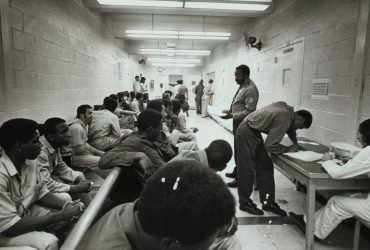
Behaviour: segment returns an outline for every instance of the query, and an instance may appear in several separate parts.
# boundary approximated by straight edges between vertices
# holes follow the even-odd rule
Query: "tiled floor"
[[[239,225],[237,235],[245,250],[274,250],[278,249],[285,250],[297,250],[304,249],[305,243],[304,235],[292,221],[288,218],[282,219],[278,218],[273,214],[266,212],[264,216],[260,217],[251,215],[238,209],[238,197],[236,189],[230,189],[236,200],[236,216],[238,217]],[[198,143],[200,148],[206,147],[212,140],[219,139],[224,139],[228,141],[233,145],[233,135],[223,127],[230,129],[232,124],[230,120],[225,121],[220,119],[215,118],[220,121],[222,126],[218,124],[213,120],[209,118],[202,118],[193,111],[191,111],[188,121],[188,125],[198,127],[199,131],[197,134]],[[305,194],[296,190],[292,182],[279,172],[275,170],[276,196],[277,202],[279,202],[281,207],[287,211],[293,211],[297,213],[303,213],[305,206]],[[323,243],[315,243],[315,249],[323,250],[332,249],[352,249],[353,231],[353,225],[350,223],[343,223]],[[225,170],[219,174],[226,182],[232,180],[225,177],[225,172],[230,172],[234,166],[234,159],[232,159]],[[370,243],[362,236],[360,249],[370,249]],[[254,192],[252,197],[255,203],[259,204],[258,192]],[[320,208],[319,203],[316,208]]]

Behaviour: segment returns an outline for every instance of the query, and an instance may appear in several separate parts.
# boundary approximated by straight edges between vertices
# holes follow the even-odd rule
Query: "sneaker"
[[[306,229],[306,222],[304,220],[304,216],[302,215],[298,215],[293,212],[289,212],[289,215],[292,219],[298,226],[305,235]],[[318,238],[315,234],[314,236],[314,240],[320,242],[324,240],[322,239]]]
[[[235,180],[232,181],[227,183],[227,186],[231,188],[237,188],[237,181]]]
[[[257,208],[257,205],[251,201],[250,202],[240,205],[239,208],[240,210],[246,212],[250,214],[257,215],[264,215],[264,213],[261,209]]]
[[[267,204],[262,206],[262,209],[265,211],[271,212],[275,214],[280,216],[285,217],[287,216],[287,213],[282,209],[281,209],[277,203],[270,203],[272,204]]]
[[[225,174],[226,177],[231,178],[237,178],[236,167],[234,167],[234,170],[232,172],[228,173]]]

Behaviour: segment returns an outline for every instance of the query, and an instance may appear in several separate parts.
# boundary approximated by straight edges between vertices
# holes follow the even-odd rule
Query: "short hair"
[[[140,82],[145,82],[146,78],[145,77],[141,77]]]
[[[183,80],[177,80],[176,82],[179,84],[183,84]]]
[[[139,132],[140,131],[145,131],[149,128],[151,127],[155,128],[159,126],[161,123],[162,118],[162,114],[159,112],[155,110],[151,109],[146,109],[142,111],[138,117],[137,124]]]
[[[154,99],[156,100],[151,100],[147,105],[147,109],[152,109],[158,111],[158,112],[162,112],[162,106],[164,106],[164,105],[163,101],[159,99]]]
[[[128,91],[124,91],[123,94],[125,96],[130,97],[130,93]],[[134,91],[134,93],[135,93],[135,92]]]
[[[305,122],[304,121],[304,126],[306,129],[310,127],[312,123],[313,118],[311,113],[309,111],[305,110],[299,110],[295,112],[297,113],[297,114],[303,118],[304,118]]]
[[[149,94],[147,93],[143,93],[143,100],[148,100],[149,98]]]
[[[162,95],[162,99],[165,100],[170,100],[170,96],[169,93],[163,93]]]
[[[104,98],[103,104],[104,108],[112,112],[114,112],[118,105],[117,101],[114,99],[110,97],[105,97],[107,98]]]
[[[236,67],[236,70],[240,70],[243,74],[244,75],[248,77],[249,79],[250,73],[250,69],[247,65],[241,64],[243,65],[238,65],[240,66]]]
[[[26,143],[31,140],[33,135],[37,129],[39,125],[35,121],[28,119],[21,118],[12,119],[4,122],[0,128],[0,144],[2,148],[6,151],[10,150],[13,145],[17,142]]]
[[[138,100],[142,98],[143,96],[143,94],[141,93],[136,93],[136,99]]]
[[[230,160],[232,157],[233,152],[231,146],[227,141],[220,139],[211,142],[209,146],[205,149],[207,155],[209,166],[212,168],[216,167],[218,169],[214,169],[217,170],[222,167],[225,168],[227,164]]]
[[[130,94],[130,98],[135,98],[136,96],[136,92],[132,91],[128,94]]]
[[[82,105],[80,105],[77,109],[77,114],[76,118],[80,118],[80,115],[83,114],[83,115],[86,114],[86,113],[88,109],[92,109],[92,107],[90,105],[86,104]]]
[[[362,138],[366,145],[370,145],[370,119],[368,119],[364,121],[359,125],[359,131],[362,137]]]
[[[136,78],[140,78],[140,76],[136,75],[135,78],[136,80]]]
[[[169,106],[173,106],[172,102],[171,101],[166,99],[162,99],[163,105],[167,108]]]
[[[173,113],[177,113],[180,112],[181,108],[181,104],[180,102],[176,100],[172,100],[171,102],[172,102],[173,109]]]
[[[214,82],[212,78],[211,80],[210,78],[209,83],[213,83]]]
[[[46,120],[43,126],[43,134],[46,136],[50,134],[54,134],[56,131],[56,127],[59,123],[60,124],[67,122],[63,119],[58,117],[54,117]]]
[[[120,102],[123,100],[124,94],[123,92],[118,92],[117,95],[119,103]]]
[[[164,90],[164,93],[168,93],[170,96],[171,98],[173,94],[174,93],[170,90],[166,90],[165,92]]]
[[[235,213],[235,202],[232,195],[221,178],[211,170],[203,167],[199,162],[191,159],[172,161],[154,173],[148,180],[144,188],[138,203],[138,217],[144,231],[150,234],[161,237],[170,237],[174,238],[184,245],[193,245],[201,242],[231,221]]]
[[[110,95],[109,96],[109,97],[117,101],[118,101],[118,96],[116,94],[112,94]]]

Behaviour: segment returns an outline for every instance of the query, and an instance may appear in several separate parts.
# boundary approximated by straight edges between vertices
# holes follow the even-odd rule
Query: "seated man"
[[[159,137],[158,138],[155,142],[158,146],[161,151],[166,162],[170,160],[177,155],[178,152],[184,150],[198,150],[198,146],[196,142],[186,142],[173,144],[169,139],[170,138],[170,134],[166,125],[163,121],[162,123],[162,130]],[[158,99],[149,102],[147,108],[155,110],[161,113],[163,118],[164,120],[166,116],[165,107],[162,100]]]
[[[331,197],[326,205],[320,209],[315,214],[315,229],[314,234],[316,239],[324,239],[344,220],[353,217],[358,218],[370,224],[370,198],[369,194],[359,193],[354,193],[352,194],[340,195]],[[339,165],[332,159],[324,155],[324,159],[323,167],[333,179],[342,179],[351,178],[356,176],[365,174],[370,175],[370,119],[369,119],[362,122],[359,127],[357,138],[363,147],[363,149],[352,159],[343,165]],[[289,213],[303,231],[305,231],[305,222],[303,216],[291,212]]]
[[[178,138],[179,141],[196,141],[196,137],[195,133],[199,130],[196,128],[188,128],[186,124],[186,116],[184,112],[181,112],[181,105],[177,100],[173,100],[172,103],[172,108],[173,106],[172,112],[175,117],[177,117],[176,119],[176,123],[174,129],[171,134],[171,137]],[[172,140],[170,141],[174,140],[176,139],[170,139]]]
[[[50,192],[55,193],[66,200],[71,200],[71,197],[67,193],[74,195],[89,192],[92,187],[92,183],[86,181],[82,172],[72,170],[63,160],[60,151],[60,147],[69,145],[71,136],[68,126],[64,120],[60,118],[50,118],[45,121],[43,128],[43,135],[40,139],[42,146],[41,153],[37,156],[38,167]],[[85,202],[89,202],[87,196],[83,196]]]
[[[98,163],[100,159],[104,152],[94,148],[87,143],[87,137],[88,125],[91,123],[93,111],[91,106],[87,105],[80,105],[77,110],[77,118],[72,124],[69,129],[71,136],[72,161],[72,166],[78,168],[88,168],[93,171],[101,177],[105,179],[109,175],[110,171],[108,170],[103,170],[98,167]]]
[[[41,146],[36,122],[28,119],[13,119],[4,123],[0,128],[0,145],[4,150],[0,158],[0,245],[1,247],[15,247],[12,249],[22,249],[22,246],[28,246],[40,250],[58,250],[58,238],[48,232],[52,232],[60,228],[71,220],[75,216],[79,216],[83,210],[83,204],[76,202],[68,202],[49,192],[37,167],[36,158],[40,152]]]
[[[127,159],[118,156],[123,152],[141,152],[148,156],[153,165],[153,171],[162,167],[166,164],[162,153],[158,146],[155,142],[158,138],[160,134],[162,123],[162,115],[156,111],[151,109],[147,109],[140,113],[138,120],[138,132],[132,134],[126,138],[118,145],[101,157],[100,166],[103,169],[111,168],[113,166],[127,166]],[[136,169],[128,168],[123,168],[120,177],[111,193],[112,200],[118,203],[122,203],[132,201],[136,199],[142,190],[146,177],[144,174]],[[152,173],[146,173],[149,175]]]
[[[239,125],[236,133],[237,161],[237,178],[240,209],[251,214],[258,215],[263,215],[264,213],[250,198],[253,188],[255,173],[259,187],[260,200],[263,210],[271,212],[281,216],[286,216],[286,212],[279,207],[275,200],[274,166],[268,153],[274,154],[278,154],[291,151],[296,151],[300,148],[297,143],[296,130],[310,127],[312,122],[312,114],[305,110],[294,111],[293,107],[289,106],[284,102],[276,102],[251,113]],[[283,138],[286,133],[292,141],[294,145],[287,147],[279,144]],[[264,142],[261,133],[267,134],[267,138]]]
[[[91,123],[89,128],[88,135],[88,140],[90,145],[99,150],[104,151],[108,148],[117,143],[121,136],[119,121],[118,117],[113,113],[116,109],[118,105],[117,101],[109,97],[106,97],[103,102],[104,109],[102,110],[94,111]]]
[[[235,214],[234,198],[221,178],[211,170],[200,166],[199,162],[192,160],[183,160],[170,163],[155,173],[148,181],[138,201],[117,206],[100,219],[87,233],[78,248],[81,249],[199,249],[208,249],[218,235],[229,223]],[[229,231],[230,236],[234,232]],[[217,248],[221,249],[231,249],[229,248]]]

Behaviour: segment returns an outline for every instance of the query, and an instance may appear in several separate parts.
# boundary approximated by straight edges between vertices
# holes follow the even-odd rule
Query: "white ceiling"
[[[126,49],[129,54],[139,54],[139,48],[158,48],[163,49],[167,48],[167,42],[175,43],[176,49],[199,49],[212,50],[222,43],[238,40],[241,33],[241,26],[248,22],[252,22],[258,17],[268,15],[272,10],[272,4],[265,12],[256,12],[250,11],[246,12],[234,11],[207,10],[193,9],[173,9],[146,7],[137,7],[105,6],[101,5],[95,0],[84,0],[85,6],[96,12],[102,12],[108,18],[115,37],[125,40]],[[199,40],[180,40],[158,39],[146,39],[130,38],[126,37],[125,31],[130,29],[147,30],[165,30],[188,31],[223,32],[231,32],[231,39],[227,41]],[[139,56],[145,58],[144,54]]]

